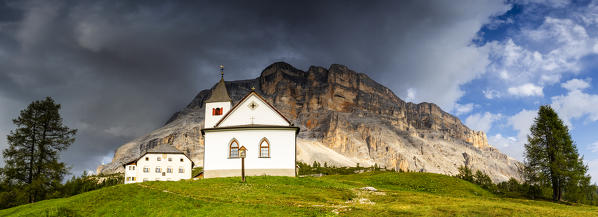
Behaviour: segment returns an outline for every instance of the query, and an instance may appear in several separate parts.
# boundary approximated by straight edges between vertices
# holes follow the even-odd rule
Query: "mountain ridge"
[[[458,166],[467,165],[476,170],[481,170],[487,173],[496,181],[502,181],[512,177],[519,179],[518,170],[519,162],[501,153],[495,148],[489,145],[484,132],[471,130],[456,117],[444,111],[435,104],[425,102],[417,104],[403,101],[388,88],[378,83],[365,74],[356,72],[343,65],[333,63],[328,69],[318,66],[310,66],[307,71],[300,70],[285,62],[277,62],[266,67],[256,79],[227,81],[226,86],[233,103],[237,103],[253,87],[297,126],[301,128],[297,142],[298,160],[309,163],[315,161],[326,162],[330,165],[353,166],[358,163],[364,166],[376,164],[397,170],[433,172],[452,175],[456,174]],[[203,164],[203,144],[203,139],[199,131],[203,124],[203,104],[210,96],[212,88],[200,91],[186,107],[172,115],[163,127],[123,145],[116,151],[112,163],[98,167],[98,172],[109,173],[119,171],[118,163],[139,154],[152,147],[163,143],[173,144],[191,156],[197,165]]]

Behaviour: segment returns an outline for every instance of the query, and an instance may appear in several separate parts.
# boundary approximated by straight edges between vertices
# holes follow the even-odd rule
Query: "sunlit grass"
[[[109,187],[67,198],[43,201],[0,211],[0,216],[10,215],[23,216],[287,216],[291,215],[302,216],[348,215],[353,216],[385,216],[408,215],[443,216],[465,215],[470,216],[598,216],[598,207],[579,205],[564,205],[545,201],[505,198],[492,194],[476,185],[456,178],[437,174],[419,173],[372,172],[352,175],[334,175],[317,178],[310,177],[300,178],[262,176],[256,177],[248,177],[246,183],[241,183],[239,178],[222,178],[173,182],[150,182]],[[372,186],[380,190],[376,192],[363,191],[358,189],[365,186]]]

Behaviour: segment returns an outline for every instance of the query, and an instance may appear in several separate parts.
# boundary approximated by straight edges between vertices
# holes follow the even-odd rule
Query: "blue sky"
[[[486,131],[490,143],[516,159],[523,160],[523,145],[526,141],[526,135],[540,105],[551,105],[568,125],[572,136],[580,153],[589,167],[594,182],[598,181],[598,115],[598,6],[595,2],[585,1],[561,1],[539,2],[528,1],[526,2],[512,2],[511,8],[505,13],[492,17],[490,22],[481,28],[473,42],[480,49],[487,49],[489,63],[482,74],[478,77],[461,86],[465,94],[458,99],[454,113],[471,128]]]

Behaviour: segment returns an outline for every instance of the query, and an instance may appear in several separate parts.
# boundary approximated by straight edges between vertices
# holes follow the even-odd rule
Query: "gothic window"
[[[233,139],[230,144],[229,147],[230,150],[229,155],[230,158],[239,158],[239,145],[237,140],[235,139]]]
[[[269,141],[265,138],[263,138],[260,142],[259,147],[260,153],[259,157],[262,158],[269,158],[270,156],[270,146]]]

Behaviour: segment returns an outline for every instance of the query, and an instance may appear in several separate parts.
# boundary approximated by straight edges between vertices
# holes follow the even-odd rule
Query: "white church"
[[[226,88],[222,71],[221,79],[213,90],[211,95],[205,102],[205,113],[204,126],[201,132],[204,137],[204,178],[241,176],[241,150],[245,148],[245,174],[249,176],[263,175],[282,176],[296,176],[296,137],[299,131],[298,127],[292,126],[291,122],[261,96],[253,90],[244,97],[234,106]],[[136,159],[123,165],[125,169],[125,184],[148,181],[177,181],[183,179],[190,179],[193,163],[188,156],[170,144],[163,144],[149,150]]]
[[[223,77],[221,79],[214,89],[210,97],[205,102],[205,112],[204,127],[201,132],[204,137],[204,178],[241,176],[241,162],[240,149],[246,148],[245,167],[245,174],[249,176],[265,175],[280,176],[296,176],[296,137],[299,131],[298,127],[293,126],[289,120],[271,104],[253,90],[240,100],[236,105],[232,106],[232,101],[228,94]]]

